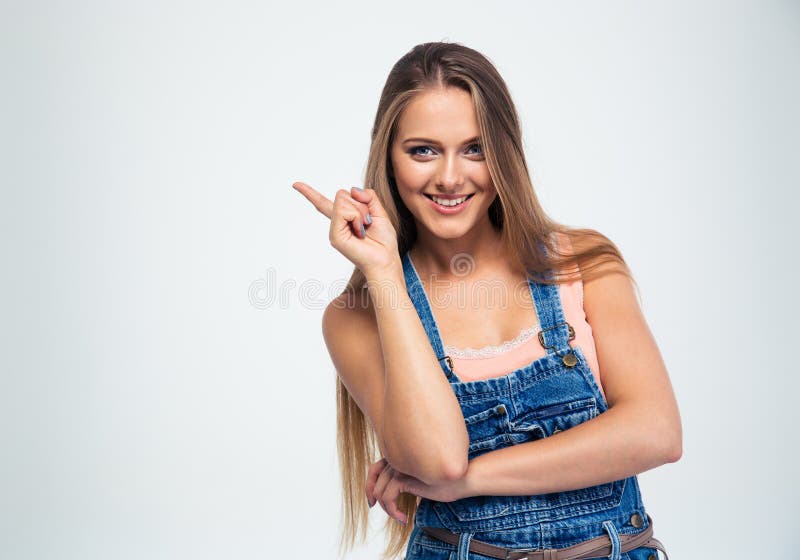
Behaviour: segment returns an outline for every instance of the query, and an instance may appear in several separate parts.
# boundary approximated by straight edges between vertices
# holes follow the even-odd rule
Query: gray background
[[[0,17],[0,225],[2,253],[2,328],[0,348],[0,557],[10,559],[335,558],[341,501],[335,449],[335,375],[321,336],[321,311],[348,278],[352,265],[327,243],[328,221],[289,185],[301,179],[332,197],[338,188],[360,185],[379,91],[392,64],[416,43],[433,40],[458,41],[486,53],[505,77],[520,111],[535,188],[550,215],[564,223],[601,230],[619,245],[641,287],[645,314],[663,353],[680,405],[684,429],[683,459],[639,475],[645,503],[673,558],[795,557],[789,535],[797,526],[797,315],[794,218],[797,208],[799,111],[800,7],[796,1],[742,2],[510,2],[364,3],[56,2],[4,3]],[[378,506],[371,514],[371,539],[347,558],[378,558],[384,514]]]

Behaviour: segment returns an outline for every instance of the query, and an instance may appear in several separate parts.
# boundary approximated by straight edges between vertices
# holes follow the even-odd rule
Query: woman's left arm
[[[464,477],[451,483],[458,486],[457,494],[462,497],[478,495],[529,495],[571,490],[622,479],[679,459],[682,453],[682,428],[677,404],[664,362],[636,298],[632,281],[617,269],[584,283],[584,309],[592,329],[608,410],[592,419],[549,437],[488,452],[471,460]]]

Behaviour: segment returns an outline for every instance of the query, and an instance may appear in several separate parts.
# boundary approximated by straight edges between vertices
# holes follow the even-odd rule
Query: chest
[[[529,329],[538,323],[536,309],[527,283],[523,282],[508,281],[492,282],[490,286],[484,282],[466,283],[441,290],[434,290],[436,297],[430,299],[430,304],[444,345],[460,348],[477,348],[500,345],[517,337],[523,329]]]

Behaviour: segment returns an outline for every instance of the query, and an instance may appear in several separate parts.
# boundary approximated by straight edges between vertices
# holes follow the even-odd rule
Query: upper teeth
[[[442,199],[435,196],[430,197],[437,203],[444,206],[454,206],[459,204],[466,200],[469,197],[465,196],[457,199]]]

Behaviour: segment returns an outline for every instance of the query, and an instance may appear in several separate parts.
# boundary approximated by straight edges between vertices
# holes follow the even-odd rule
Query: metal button
[[[641,515],[639,513],[635,513],[630,517],[630,522],[633,527],[638,528],[642,527],[643,523],[643,519]]]
[[[506,412],[506,407],[502,404],[498,406],[497,411],[500,414],[505,414]]]
[[[658,560],[657,555],[652,553],[648,555],[648,560]]]
[[[574,367],[577,363],[577,359],[574,353],[573,352],[569,352],[563,356],[562,361],[567,367]]]

